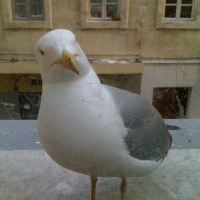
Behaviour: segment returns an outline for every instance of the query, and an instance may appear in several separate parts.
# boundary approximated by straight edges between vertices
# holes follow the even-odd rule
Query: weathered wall
[[[142,54],[143,57],[156,58],[194,58],[199,57],[200,51],[200,35],[198,30],[180,30],[160,29],[156,29],[157,0],[148,1],[144,0],[130,1],[129,6],[129,30],[107,29],[80,29],[79,18],[80,20],[80,4],[79,0],[71,1],[73,0],[59,0],[61,1],[52,0],[52,10],[53,28],[56,29],[61,28],[68,29],[74,32],[80,44],[87,55],[91,56],[100,57],[104,56],[111,57],[128,57]],[[2,5],[1,5],[0,14],[1,25],[0,30],[0,43],[1,45],[0,50],[1,58],[10,57],[8,58],[15,57],[17,58],[22,57],[34,58],[33,50],[35,42],[44,34],[50,30],[44,29],[5,29],[3,23],[1,14],[2,12]]]
[[[141,95],[151,103],[152,103],[153,99],[153,89],[157,87],[187,87],[192,88],[191,95],[189,95],[189,99],[188,104],[186,118],[200,118],[200,108],[199,104],[200,94],[200,83],[199,79],[200,75],[200,68],[199,64],[183,64],[175,63],[177,64],[169,63],[171,64],[163,63],[158,64],[152,63],[154,64],[145,64],[144,66],[144,70],[142,75],[141,90]]]

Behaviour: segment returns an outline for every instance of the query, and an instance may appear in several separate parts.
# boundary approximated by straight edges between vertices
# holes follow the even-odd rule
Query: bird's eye
[[[45,55],[44,50],[43,52],[40,48],[40,52],[42,56]]]

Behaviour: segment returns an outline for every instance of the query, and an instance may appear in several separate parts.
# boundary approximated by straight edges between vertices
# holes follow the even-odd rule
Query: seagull
[[[168,131],[163,119],[154,107],[142,97],[133,93],[102,84],[88,61],[86,56],[77,42],[75,36],[71,31],[63,29],[58,29],[49,32],[39,39],[35,46],[35,53],[39,64],[41,68],[41,74],[43,83],[42,88],[42,95],[40,108],[37,122],[38,126],[38,131],[43,147],[52,159],[61,166],[70,170],[90,176],[91,180],[91,200],[95,200],[97,177],[120,177],[122,180],[120,188],[121,192],[121,200],[124,200],[126,191],[127,177],[138,177],[146,175],[154,171],[162,162],[166,156],[171,145],[172,141],[171,135]]]

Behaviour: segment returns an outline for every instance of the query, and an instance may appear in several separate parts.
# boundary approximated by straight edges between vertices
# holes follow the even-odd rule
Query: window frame
[[[177,2],[178,3],[174,4],[165,3],[165,9],[166,11],[166,6],[176,6],[176,16],[173,18],[164,17],[164,20],[169,21],[193,21],[194,19],[194,4],[195,0],[192,1],[192,4],[182,4],[182,0],[177,0]],[[181,13],[181,7],[184,6],[190,6],[192,7],[191,14],[191,18],[182,18],[180,17]]]
[[[29,20],[25,19],[23,20],[19,20],[13,19],[12,6],[12,0],[1,0],[2,8],[3,20],[3,24],[4,28],[8,29],[23,28],[31,29],[33,28],[40,29],[42,28],[51,29],[53,28],[52,17],[52,11],[51,0],[43,0],[43,10],[44,16],[43,20],[33,19]]]
[[[89,9],[89,13],[90,17],[89,15],[89,20],[104,21],[108,21],[110,20],[111,22],[111,17],[107,17],[106,14],[107,16],[107,5],[117,5],[118,7],[118,12],[117,14],[119,17],[120,13],[120,7],[119,9],[120,5],[120,0],[118,0],[118,3],[114,3],[110,2],[112,3],[105,2],[108,0],[102,0],[102,3],[91,3],[91,0],[90,1]],[[91,5],[102,5],[102,17],[91,17]]]
[[[129,4],[129,0],[119,0],[119,8],[120,12],[119,15],[120,21],[104,20],[95,20],[98,18],[90,18],[90,0],[80,0],[80,21],[79,21],[81,30],[82,29],[128,29],[128,18]]]
[[[197,11],[200,10],[200,5],[199,0],[193,0],[193,6],[192,13],[192,17],[188,19],[188,18],[177,19],[175,18],[165,18],[165,12],[166,4],[166,0],[158,0],[157,10],[156,23],[156,28],[159,29],[200,29],[200,13]]]
[[[41,21],[39,20],[44,20],[44,0],[41,0],[43,5],[43,8],[42,15],[35,15],[35,18],[31,13],[31,4],[32,4],[29,0],[25,0],[25,3],[17,3],[13,2],[16,0],[11,0],[12,14],[12,18],[13,20],[26,21],[32,21],[36,20]],[[17,5],[18,4],[24,4],[26,8],[26,17],[15,17],[15,5]],[[40,0],[35,0],[37,1],[33,4],[39,4],[38,1]]]

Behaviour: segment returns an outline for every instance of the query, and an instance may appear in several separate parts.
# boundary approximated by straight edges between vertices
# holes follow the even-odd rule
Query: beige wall
[[[187,87],[192,88],[191,94],[189,96],[189,100],[187,109],[186,118],[200,118],[200,64],[198,63],[193,63],[183,64],[176,62],[178,63],[167,63],[169,64],[162,62],[164,63],[151,63],[153,64],[148,63],[144,64],[142,79],[141,86],[141,95],[151,103],[152,103],[153,99],[153,89],[159,87]]]
[[[143,63],[118,64],[92,63],[97,73],[103,74],[132,73],[143,73],[142,78],[141,95],[152,103],[153,87],[193,87],[188,115],[189,118],[200,118],[199,93],[199,73],[200,61],[195,58],[200,58],[200,26],[192,29],[182,29],[156,28],[158,23],[157,19],[158,5],[163,0],[123,0],[129,2],[128,7],[128,29],[124,28],[115,28],[109,29],[105,27],[100,29],[96,28],[84,29],[81,12],[83,11],[81,5],[87,0],[44,0],[44,2],[49,2],[49,16],[46,22],[44,28],[19,28],[15,27],[9,28],[6,25],[5,20],[7,16],[5,10],[9,11],[6,3],[10,0],[0,0],[0,73],[39,73],[39,69],[36,62],[29,62],[36,58],[33,52],[36,41],[53,27],[53,29],[70,29],[76,36],[77,40],[87,56],[91,59],[106,58],[110,59],[119,58],[124,59],[128,58],[143,57]],[[9,63],[11,58],[18,59],[25,59],[15,63]],[[165,58],[160,64],[160,58]],[[150,61],[157,60],[157,64]],[[182,62],[172,63],[177,60]],[[13,89],[12,83],[9,87]],[[144,63],[144,69],[141,68]],[[3,77],[0,78],[3,82]],[[200,21],[200,15],[198,20]]]
[[[189,29],[184,30],[182,29],[156,29],[157,0],[150,0],[152,1],[145,0],[129,1],[129,7],[128,30],[124,29],[81,29],[80,20],[80,5],[79,0],[69,1],[65,0],[55,1],[57,0],[52,0],[52,19],[53,29],[63,28],[68,29],[74,32],[82,48],[88,56],[101,57],[105,56],[110,57],[133,57],[141,54],[143,57],[154,58],[195,58],[200,56],[200,34],[199,30]],[[1,22],[0,33],[0,58],[19,58],[23,57],[28,58],[34,58],[33,50],[35,42],[44,34],[50,30],[48,29],[19,29],[15,28],[11,29],[5,28],[2,15],[3,6],[0,4],[0,18]]]

